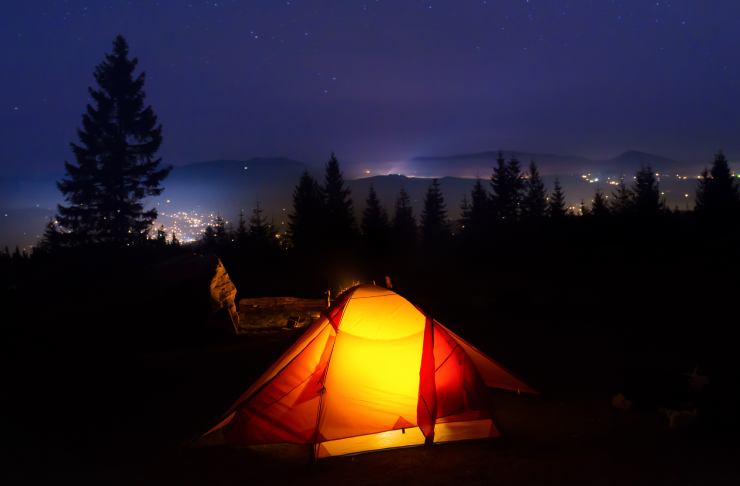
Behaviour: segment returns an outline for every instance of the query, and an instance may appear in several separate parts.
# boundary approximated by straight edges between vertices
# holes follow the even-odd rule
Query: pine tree
[[[582,198],[579,207],[579,212],[580,216],[590,216],[590,211],[587,205],[584,200]]]
[[[256,247],[263,248],[273,245],[276,239],[275,235],[276,231],[274,221],[269,221],[261,214],[265,211],[260,206],[260,201],[256,201],[255,207],[252,210],[252,215],[249,220],[249,238]]]
[[[421,231],[425,244],[432,246],[442,241],[448,236],[450,231],[447,222],[447,216],[446,205],[443,198],[438,181],[435,177],[425,195],[423,208],[421,218]]]
[[[615,215],[622,216],[628,216],[633,212],[634,206],[634,195],[631,190],[627,189],[625,181],[623,176],[617,187],[617,191],[612,193],[613,198],[610,209]]]
[[[565,201],[563,192],[558,179],[556,176],[554,183],[554,191],[548,201],[548,213],[551,218],[560,220],[565,217],[566,213]]]
[[[521,172],[520,163],[516,157],[512,157],[507,164],[500,150],[497,159],[497,164],[494,168],[491,178],[492,195],[491,200],[494,217],[510,221],[519,219],[520,209],[524,187],[524,179]]]
[[[173,167],[158,169],[161,159],[152,159],[162,143],[162,125],[156,126],[157,118],[150,107],[144,108],[144,71],[135,80],[132,74],[138,63],[137,59],[128,60],[128,44],[120,34],[113,43],[113,54],[95,68],[94,76],[100,90],[87,89],[97,108],[88,105],[82,121],[83,129],[76,130],[81,145],[71,144],[77,165],[65,162],[66,178],[56,184],[70,206],[58,205],[60,225],[68,230],[63,237],[73,245],[101,241],[128,243],[145,240],[148,229],[157,216],[156,208],[145,211],[141,200],[148,196],[159,196],[164,188],[158,187]]]
[[[45,230],[41,240],[38,245],[39,250],[48,253],[52,253],[57,251],[61,243],[62,234],[57,231],[56,225],[52,219],[45,224]]]
[[[371,183],[366,201],[367,206],[363,211],[361,225],[362,235],[362,239],[366,246],[371,249],[380,250],[384,249],[387,245],[390,229],[388,221],[388,215],[386,209],[381,205],[373,186]]]
[[[463,215],[464,220],[462,223],[465,227],[462,232],[473,238],[477,238],[482,237],[492,221],[492,205],[490,196],[479,176],[471,191],[471,197],[469,201],[469,208]]]
[[[310,248],[320,245],[325,237],[325,223],[323,217],[325,212],[324,199],[318,182],[305,169],[293,193],[293,211],[289,216],[288,231],[286,237],[295,248]]]
[[[591,211],[595,217],[601,219],[609,215],[609,208],[605,197],[602,190],[597,186],[592,205],[592,209]]]
[[[236,232],[236,241],[240,244],[246,243],[248,237],[248,233],[246,223],[244,219],[243,210],[239,213],[239,221]]]
[[[213,229],[215,233],[215,240],[218,245],[226,245],[230,239],[226,227],[224,218],[219,215],[221,214],[217,212],[217,216],[214,220]]]
[[[206,247],[211,248],[215,246],[216,242],[216,234],[212,226],[209,225],[205,230],[202,240]]]
[[[172,233],[171,244],[174,246],[179,246],[180,244],[180,242],[176,235],[176,233],[173,229]]]
[[[460,205],[461,215],[460,221],[461,229],[461,234],[466,235],[471,233],[472,229],[470,226],[470,222],[472,215],[472,203],[468,200],[467,196],[464,192],[462,198]]]
[[[15,251],[12,256],[12,258],[14,261],[18,261],[22,258],[18,245],[16,245],[16,247]]]
[[[29,257],[27,253],[25,247],[22,251],[22,259],[25,260],[29,260]]]
[[[645,217],[653,217],[663,212],[665,207],[665,200],[660,197],[661,196],[656,176],[649,164],[647,167],[642,166],[635,174],[635,180],[631,187],[634,194],[634,207],[636,214]]]
[[[733,175],[723,151],[720,150],[715,156],[711,169],[704,168],[696,192],[696,211],[701,217],[734,218],[740,214],[740,194],[737,179]]]
[[[547,215],[547,192],[534,160],[531,160],[529,167],[528,176],[523,182],[524,188],[522,213],[523,217],[530,219],[540,219]]]
[[[523,200],[524,184],[524,177],[521,169],[520,162],[516,157],[512,157],[507,164],[508,176],[510,187],[510,197],[509,208],[507,211],[507,219],[518,220],[521,213],[521,204]]]
[[[413,209],[410,203],[410,198],[404,187],[402,186],[396,199],[394,207],[394,214],[392,228],[393,237],[396,245],[402,249],[409,249],[415,244],[418,232],[416,219],[413,215]]]
[[[355,221],[352,198],[350,198],[351,190],[344,187],[343,175],[340,169],[338,161],[332,151],[330,159],[326,164],[325,182],[321,190],[325,200],[326,230],[331,237],[327,241],[333,246],[350,243],[355,234]]]
[[[161,225],[157,230],[157,236],[156,238],[157,244],[164,245],[166,244],[166,235],[167,237],[166,231],[164,225]]]
[[[502,207],[506,206],[507,202],[508,188],[508,171],[502,151],[499,151],[496,161],[497,165],[493,168],[493,172],[491,176],[491,185],[492,191],[490,199],[491,203],[492,217],[495,219],[500,219],[504,213]]]

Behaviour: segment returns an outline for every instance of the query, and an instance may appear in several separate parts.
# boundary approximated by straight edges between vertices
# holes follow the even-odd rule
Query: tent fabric
[[[510,372],[427,315],[395,292],[372,285],[359,285],[342,294],[278,361],[271,366],[226,412],[211,431],[222,429],[225,443],[231,445],[250,445],[282,442],[314,445],[314,457],[325,457],[380,449],[495,436],[499,434],[489,412],[487,386],[537,393]]]

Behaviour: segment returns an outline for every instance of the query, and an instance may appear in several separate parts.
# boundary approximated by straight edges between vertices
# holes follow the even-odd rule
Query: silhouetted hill
[[[632,174],[643,165],[650,166],[656,173],[666,173],[684,169],[691,165],[683,163],[664,157],[647,153],[630,150],[616,157],[603,161],[597,163],[601,165],[600,170],[614,172],[615,170],[626,175]]]
[[[422,156],[410,159],[407,163],[407,174],[422,177],[453,176],[458,177],[473,178],[477,175],[484,177],[489,176],[496,162],[498,151],[490,151],[471,154],[462,154],[439,157]],[[582,172],[595,162],[585,158],[574,156],[565,156],[550,154],[542,154],[506,150],[502,153],[507,160],[515,156],[521,161],[522,167],[526,167],[533,158],[543,174],[566,174]]]

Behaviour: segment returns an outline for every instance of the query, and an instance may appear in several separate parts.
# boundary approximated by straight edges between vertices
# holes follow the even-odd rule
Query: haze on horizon
[[[146,75],[147,100],[163,125],[164,143],[159,153],[165,164],[183,165],[207,160],[281,156],[322,166],[332,150],[347,167],[404,161],[416,156],[440,156],[505,149],[606,159],[634,149],[684,161],[707,160],[721,147],[731,160],[740,152],[740,98],[737,94],[740,3],[732,1],[647,2],[634,0],[585,2],[506,0],[493,2],[389,1],[308,2],[301,0],[266,4],[235,1],[213,2],[128,4],[124,2],[14,2],[4,6],[0,22],[5,73],[0,100],[0,158],[5,176],[63,172],[62,160],[73,160],[69,142],[74,142],[88,98],[87,88],[94,85],[92,74],[118,32],[125,36]]]

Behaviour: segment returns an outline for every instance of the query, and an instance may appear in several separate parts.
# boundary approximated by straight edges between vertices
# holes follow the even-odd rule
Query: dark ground
[[[490,390],[503,438],[380,452],[322,460],[307,468],[308,449],[289,445],[231,448],[194,440],[296,339],[301,330],[226,337],[212,335],[180,336],[171,322],[187,318],[188,304],[175,290],[159,289],[156,297],[122,268],[81,267],[69,264],[3,275],[18,287],[3,297],[3,397],[0,406],[0,424],[5,432],[2,472],[15,484],[74,482],[78,484],[278,484],[348,482],[355,484],[411,483],[444,484],[740,484],[740,453],[737,447],[738,394],[727,393],[719,421],[701,420],[685,431],[670,429],[667,418],[654,411],[626,412],[612,407],[610,398],[620,390],[620,371],[635,366],[682,372],[704,365],[711,379],[725,380],[732,391],[737,369],[734,305],[738,289],[734,242],[674,241],[628,246],[617,243],[563,245],[548,251],[523,249],[463,258],[433,256],[382,260],[337,259],[328,265],[289,257],[269,263],[222,256],[241,297],[280,296],[319,298],[327,287],[333,291],[353,279],[380,282],[385,275],[392,276],[395,290],[524,379],[542,395]]]

